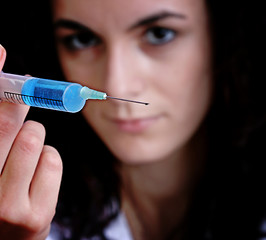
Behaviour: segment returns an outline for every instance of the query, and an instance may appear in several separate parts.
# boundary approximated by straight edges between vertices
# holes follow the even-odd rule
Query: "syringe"
[[[0,102],[5,101],[20,104],[25,104],[30,106],[43,108],[62,111],[74,113],[80,111],[84,107],[86,100],[91,99],[105,100],[109,98],[148,105],[148,103],[141,102],[130,100],[111,97],[106,94],[107,93],[97,91],[73,82],[68,82],[45,79],[27,76],[24,76],[0,72]]]

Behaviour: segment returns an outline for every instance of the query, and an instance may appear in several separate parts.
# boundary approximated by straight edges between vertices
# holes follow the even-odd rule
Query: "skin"
[[[211,104],[212,94],[211,61],[211,48],[206,7],[203,0],[144,0],[125,1],[121,0],[54,0],[53,5],[53,12],[56,29],[57,46],[62,68],[67,79],[107,93],[111,96],[150,102],[149,106],[140,105],[110,100],[102,102],[88,101],[83,111],[85,118],[121,163],[118,170],[122,179],[122,209],[126,214],[134,239],[166,239],[171,236],[179,240],[184,232],[175,230],[183,224],[194,187],[203,168],[206,148],[204,120]],[[163,35],[156,34],[153,27],[167,29]]]
[[[49,146],[44,146],[45,130],[41,124],[33,121],[23,122],[30,107],[6,103],[0,103],[0,199],[0,232],[1,240],[15,239],[20,240],[43,240],[48,235],[51,221],[54,216],[62,173],[62,164],[61,159],[57,151],[53,148]],[[0,70],[3,67],[6,55],[5,49],[0,45]]]

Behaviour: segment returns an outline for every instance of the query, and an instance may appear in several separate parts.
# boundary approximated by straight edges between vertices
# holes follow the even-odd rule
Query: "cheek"
[[[188,35],[184,41],[180,41],[176,51],[172,53],[170,59],[165,63],[161,69],[154,67],[154,69],[158,69],[154,76],[161,76],[161,81],[157,81],[157,89],[161,90],[157,93],[162,95],[162,99],[167,99],[170,106],[171,104],[171,109],[176,109],[175,112],[177,115],[181,115],[189,120],[188,116],[200,114],[201,110],[204,114],[211,101],[213,85],[212,87],[211,52],[211,47],[209,42],[205,35],[201,37],[192,35]],[[162,74],[163,71],[164,77]]]
[[[195,116],[201,112],[205,112],[209,105],[211,101],[212,91],[212,78],[209,66],[208,64],[198,64],[198,62],[188,61],[188,64],[181,64],[174,67],[168,69],[163,77],[163,81],[157,81],[156,87],[158,96],[160,100],[163,104],[167,105],[172,112],[171,114],[176,116],[179,119],[183,118],[185,121],[190,120],[190,117]],[[159,71],[156,75],[159,76]]]

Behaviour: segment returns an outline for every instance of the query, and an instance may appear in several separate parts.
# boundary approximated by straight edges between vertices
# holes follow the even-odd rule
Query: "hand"
[[[62,173],[62,161],[57,151],[53,148],[49,146],[44,146],[45,130],[41,124],[33,121],[24,122],[25,117],[29,109],[29,106],[18,105],[7,103],[0,103],[0,201],[0,240],[9,240],[13,239],[20,240],[44,240],[48,235],[50,228],[50,224],[54,215],[59,191]],[[0,45],[0,71],[5,61],[5,51]]]

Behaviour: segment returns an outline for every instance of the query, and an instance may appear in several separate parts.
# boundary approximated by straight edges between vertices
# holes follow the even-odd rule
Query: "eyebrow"
[[[87,31],[90,29],[84,25],[73,20],[64,19],[60,19],[58,20],[54,23],[54,28],[55,30],[59,28],[65,28],[73,30],[83,31]]]
[[[171,12],[167,11],[164,11],[157,14],[152,15],[148,17],[144,18],[140,20],[135,24],[131,27],[130,26],[130,30],[133,29],[137,28],[142,26],[149,25],[157,21],[172,17],[177,18],[183,20],[185,20],[187,18],[184,14],[180,13]]]

